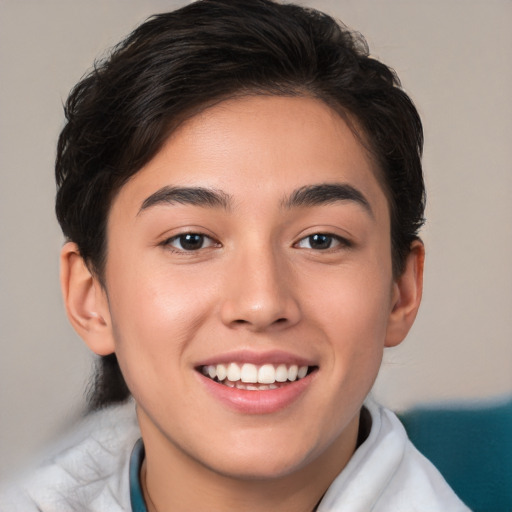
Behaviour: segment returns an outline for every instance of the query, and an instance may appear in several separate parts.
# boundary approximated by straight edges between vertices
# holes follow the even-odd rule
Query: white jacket
[[[112,407],[88,416],[60,449],[58,453],[36,471],[20,486],[12,487],[0,495],[0,512],[131,512],[129,484],[129,462],[131,451],[140,434],[136,421],[134,403],[130,402],[124,405]],[[464,512],[470,511],[456,496],[433,465],[417,451],[408,439],[403,426],[393,413],[368,400],[365,404],[371,415],[372,425],[369,436],[357,450],[345,468],[329,487],[317,510],[321,512]]]

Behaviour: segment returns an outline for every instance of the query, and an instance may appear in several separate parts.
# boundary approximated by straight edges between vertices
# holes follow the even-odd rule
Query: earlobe
[[[421,301],[423,286],[423,272],[425,253],[424,245],[419,239],[412,243],[410,252],[407,257],[404,271],[394,282],[393,289],[392,308],[389,319],[385,344],[386,347],[392,347],[401,343],[409,331],[416,317]]]
[[[63,247],[61,253],[61,263],[60,278],[63,297],[68,318],[76,331],[94,353],[101,355],[107,355],[114,352],[114,346],[107,298],[104,290],[96,277],[92,274],[81,256],[76,243],[68,242]]]

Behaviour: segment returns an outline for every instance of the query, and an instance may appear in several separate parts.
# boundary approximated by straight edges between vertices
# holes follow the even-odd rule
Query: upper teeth
[[[302,378],[306,376],[308,370],[308,366],[289,365],[281,364],[275,366],[271,364],[266,364],[259,366],[249,363],[242,364],[242,365],[233,362],[228,364],[222,364],[203,366],[202,370],[204,374],[213,379],[217,378],[220,382],[226,380],[233,382],[240,381],[244,383],[249,383],[272,384],[276,382],[294,381]]]

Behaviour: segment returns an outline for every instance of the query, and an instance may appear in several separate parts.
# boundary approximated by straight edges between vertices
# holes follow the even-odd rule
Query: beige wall
[[[415,327],[402,347],[388,351],[375,393],[384,402],[398,409],[422,402],[489,398],[512,393],[512,64],[512,3],[508,0],[321,0],[302,2],[326,10],[367,36],[373,54],[394,67],[423,115],[426,134],[425,168],[429,196],[428,221],[424,234],[428,252],[424,303]],[[148,15],[179,4],[171,1],[80,0],[0,0],[0,478],[73,418],[82,403],[82,393],[91,365],[91,358],[69,326],[62,310],[58,281],[58,258],[61,236],[53,214],[54,187],[52,173],[55,141],[63,120],[61,104],[73,84],[104,48],[113,44]]]

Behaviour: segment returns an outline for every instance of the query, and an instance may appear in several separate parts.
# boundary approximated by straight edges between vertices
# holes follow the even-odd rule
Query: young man
[[[59,141],[57,160],[57,215],[68,241],[61,253],[63,294],[71,324],[103,362],[92,404],[101,411],[91,414],[67,447],[45,466],[7,504],[4,510],[265,511],[467,511],[429,462],[412,447],[395,415],[366,400],[379,369],[384,347],[400,344],[414,321],[421,297],[424,250],[417,233],[423,221],[424,191],[421,167],[422,130],[417,112],[390,69],[368,56],[365,42],[321,13],[265,0],[205,0],[146,21],[72,91],[66,107],[67,122]]]

